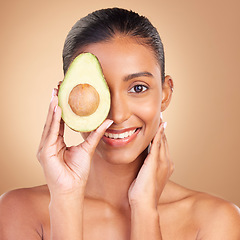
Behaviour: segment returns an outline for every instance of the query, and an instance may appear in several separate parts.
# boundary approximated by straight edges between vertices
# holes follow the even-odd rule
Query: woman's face
[[[104,75],[109,87],[111,95],[111,106],[108,118],[113,120],[114,122],[107,131],[104,136],[100,141],[95,152],[107,161],[116,164],[129,163],[134,161],[147,147],[155,135],[160,123],[160,117],[162,96],[161,75],[160,67],[153,53],[150,48],[140,44],[134,39],[127,37],[117,37],[112,40],[107,42],[92,44],[84,48],[83,52],[89,52],[95,55],[98,59],[101,65]],[[90,133],[82,133],[84,140]]]

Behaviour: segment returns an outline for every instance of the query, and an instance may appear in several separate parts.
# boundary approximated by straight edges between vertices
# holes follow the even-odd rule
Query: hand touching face
[[[166,184],[172,174],[174,169],[174,165],[170,158],[168,146],[166,136],[164,130],[166,126],[166,122],[162,122],[151,144],[150,151],[141,168],[136,179],[133,182],[129,190],[128,196],[130,205],[136,207],[141,207],[143,208],[147,206],[156,209],[159,201],[159,199]]]

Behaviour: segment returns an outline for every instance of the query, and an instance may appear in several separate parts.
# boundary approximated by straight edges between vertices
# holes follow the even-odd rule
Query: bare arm
[[[51,240],[69,239],[74,240],[78,240],[83,239],[83,197],[75,198],[72,196],[66,196],[64,197],[53,197],[49,206],[49,211],[51,227]]]
[[[134,208],[131,209],[131,240],[140,240],[145,239],[162,240],[162,238],[160,226],[160,220],[158,212],[156,209],[151,209],[146,207],[142,209]]]

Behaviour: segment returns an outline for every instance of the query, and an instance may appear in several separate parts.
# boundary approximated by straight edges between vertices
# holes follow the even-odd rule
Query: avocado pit
[[[99,105],[100,99],[99,95],[95,88],[89,84],[77,84],[72,90],[69,95],[68,102],[69,105],[74,113],[79,116],[88,116],[94,113],[97,109]]]

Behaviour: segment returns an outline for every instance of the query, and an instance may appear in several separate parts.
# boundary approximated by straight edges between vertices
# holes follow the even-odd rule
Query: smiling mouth
[[[141,129],[142,128],[130,128],[128,129],[117,130],[113,129],[108,129],[105,133],[102,139],[108,145],[115,148],[122,147],[123,147],[134,141]]]
[[[138,128],[128,131],[117,134],[118,133],[105,132],[104,136],[111,139],[122,139],[127,138],[133,135],[139,128]]]

